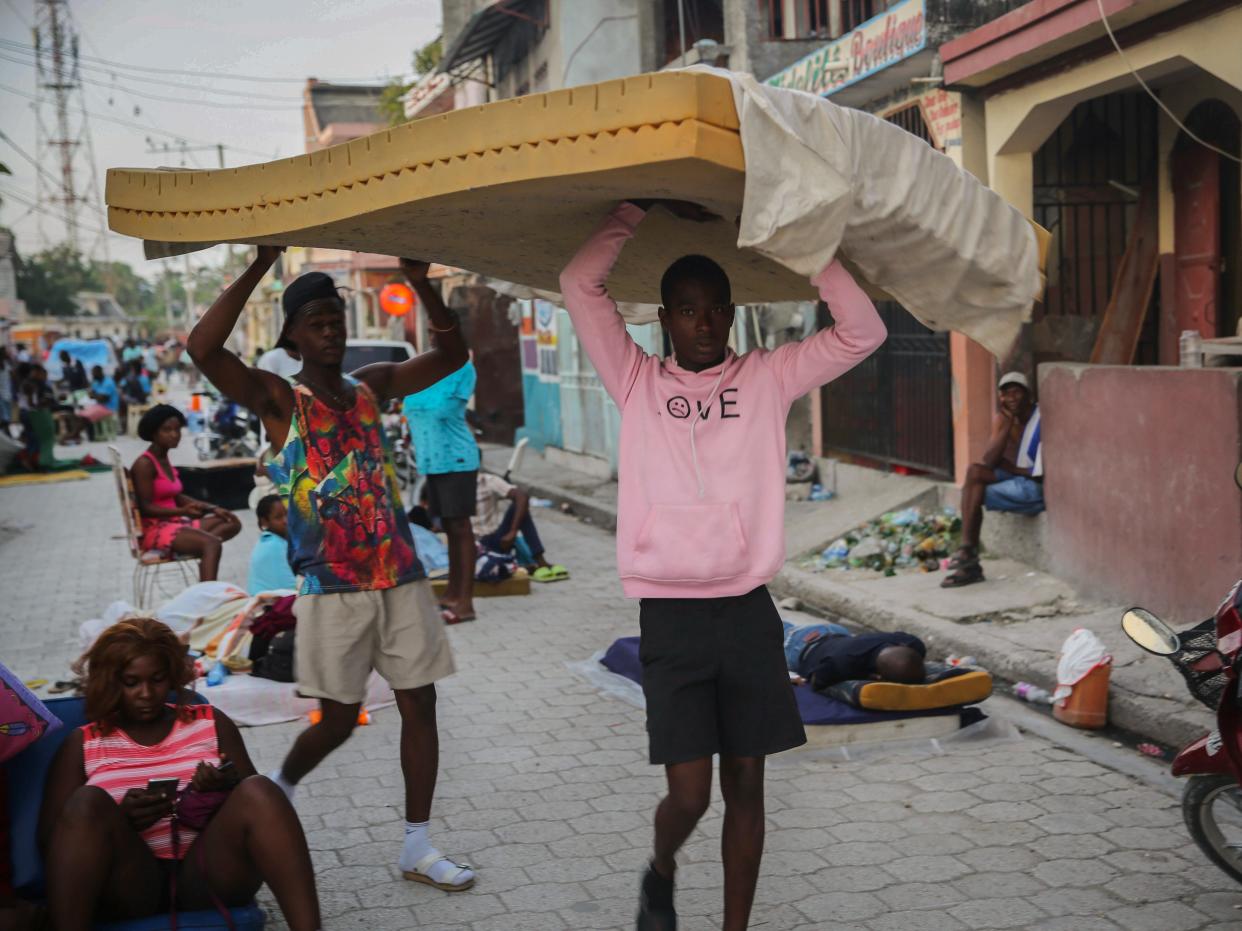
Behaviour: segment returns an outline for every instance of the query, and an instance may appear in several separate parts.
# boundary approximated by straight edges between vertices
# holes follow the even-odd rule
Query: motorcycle
[[[1242,883],[1242,692],[1238,689],[1242,667],[1242,581],[1238,582],[1220,606],[1214,617],[1178,634],[1153,613],[1141,608],[1131,608],[1122,617],[1122,629],[1143,650],[1169,659],[1184,678],[1192,695],[1217,714],[1217,729],[1182,748],[1172,763],[1174,776],[1189,776],[1182,798],[1183,819],[1193,840],[1216,866]]]
[[[251,458],[256,456],[258,448],[257,418],[231,400],[224,398],[215,405],[208,421],[206,430],[193,438],[200,461],[236,458]]]

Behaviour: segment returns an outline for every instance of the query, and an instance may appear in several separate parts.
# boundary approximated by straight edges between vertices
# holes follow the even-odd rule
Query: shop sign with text
[[[927,36],[924,0],[904,0],[768,79],[767,84],[826,96],[925,49]]]

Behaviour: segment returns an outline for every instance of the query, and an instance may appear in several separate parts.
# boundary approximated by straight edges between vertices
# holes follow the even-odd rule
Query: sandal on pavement
[[[565,566],[558,564],[554,564],[551,568],[554,581],[561,581],[569,579],[570,576],[569,571]]]
[[[979,560],[979,556],[977,550],[970,549],[963,547],[956,552],[949,560],[946,568],[951,571],[955,571],[972,564],[978,564]]]
[[[441,618],[446,625],[453,625],[475,620],[477,616],[476,614],[459,614],[454,610],[450,608],[441,609]]]
[[[537,568],[531,575],[532,581],[543,583],[550,583],[569,579],[569,572],[566,567],[559,565]]]
[[[425,884],[446,892],[457,892],[469,890],[475,884],[476,878],[473,874],[473,868],[468,865],[459,863],[434,850],[418,861],[412,870],[403,870],[402,875],[407,880]],[[440,862],[446,862],[453,868],[446,874],[444,881],[435,881],[429,874],[431,867]],[[460,882],[454,882],[466,873],[472,873],[468,878]]]
[[[985,581],[981,565],[977,562],[963,565],[942,581],[940,587],[945,589],[961,587]]]

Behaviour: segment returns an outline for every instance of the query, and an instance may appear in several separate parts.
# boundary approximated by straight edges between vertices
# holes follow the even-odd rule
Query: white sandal
[[[461,864],[438,852],[433,852],[426,855],[415,864],[413,870],[402,871],[404,879],[429,885],[446,892],[458,892],[470,889],[475,883],[476,877],[472,876],[466,881],[459,883],[452,882],[464,873],[473,872],[473,868],[466,864]],[[428,875],[429,868],[439,861],[446,861],[454,866],[454,871],[449,874],[445,882],[437,882]]]

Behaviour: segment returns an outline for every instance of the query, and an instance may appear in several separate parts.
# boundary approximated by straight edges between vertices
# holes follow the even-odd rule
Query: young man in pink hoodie
[[[671,931],[677,927],[673,898],[674,857],[709,806],[713,755],[719,754],[725,813],[722,846],[725,880],[724,930],[739,931],[748,925],[764,842],[763,774],[766,756],[806,742],[786,668],[782,624],[765,586],[784,563],[785,422],[793,400],[849,370],[879,346],[887,333],[872,303],[839,263],[833,262],[813,279],[836,324],[799,343],[737,357],[727,345],[735,314],[728,277],[716,263],[704,256],[686,256],[669,267],[662,280],[659,316],[675,352],[668,360],[645,354],[630,337],[605,284],[618,255],[654,201],[626,201],[615,208],[561,274],[562,295],[578,335],[621,415],[617,560],[625,594],[640,599],[641,646],[651,763],[666,767],[668,793],[656,810],[654,854],[642,880],[638,931]],[[710,216],[695,205],[662,200],[661,205],[690,220]]]

